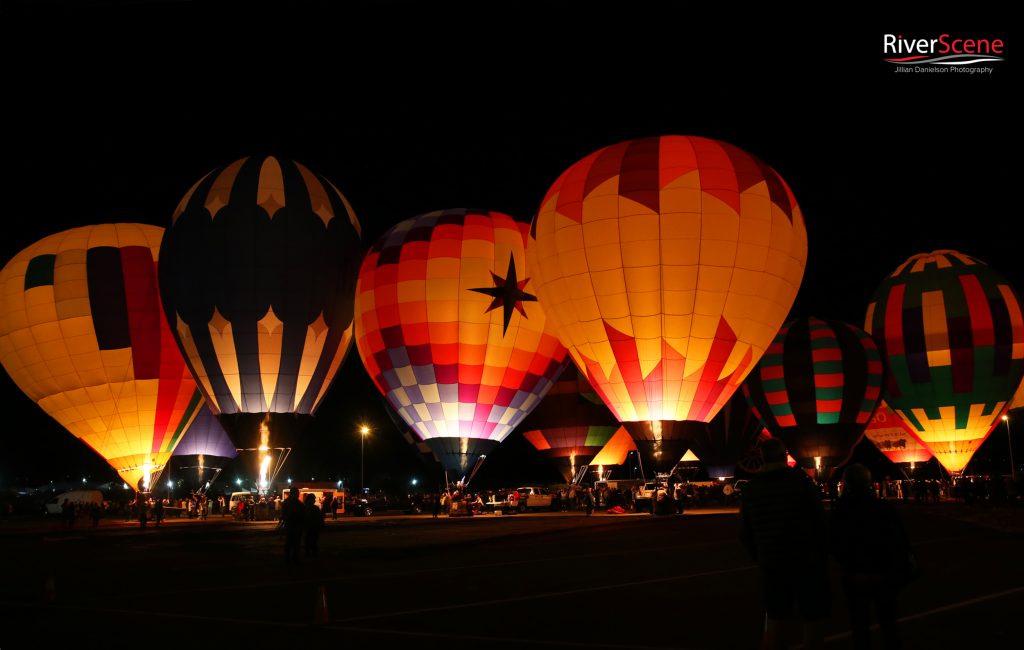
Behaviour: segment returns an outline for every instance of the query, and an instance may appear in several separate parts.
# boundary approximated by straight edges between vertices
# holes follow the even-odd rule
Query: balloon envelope
[[[549,189],[534,220],[528,254],[539,297],[554,329],[584,375],[618,419],[626,425],[656,469],[669,469],[685,452],[686,438],[714,417],[740,385],[781,326],[800,286],[807,254],[807,238],[803,217],[790,189],[776,172],[753,156],[727,143],[693,136],[665,136],[628,141],[599,150],[570,167]],[[695,421],[699,426],[678,425],[683,421]]]
[[[783,327],[743,387],[743,393],[755,414],[772,434],[784,441],[793,457],[807,468],[825,469],[839,465],[847,458],[859,440],[880,399],[884,373],[880,354],[874,342],[866,332],[850,325],[836,321],[808,318],[790,322]]]
[[[1024,375],[1024,324],[1019,297],[1000,274],[979,259],[949,249],[912,256],[883,281],[868,307],[865,328],[872,334],[890,369],[885,399],[950,473],[960,472],[992,430]]]
[[[502,213],[462,209],[428,213],[395,225],[370,250],[361,267],[356,295],[356,346],[368,373],[392,407],[436,453],[446,469],[468,474],[479,456],[487,454],[516,427],[546,393],[563,367],[565,349],[546,328],[546,317],[532,294],[532,279],[525,266],[526,224]]]
[[[573,479],[579,468],[587,465],[620,427],[616,419],[602,403],[584,377],[570,363],[541,402],[524,420],[520,427],[526,440],[545,458],[553,464],[567,482]]]
[[[175,449],[173,456],[194,456],[215,457],[230,459],[237,456],[236,448],[227,435],[223,427],[205,403]]]
[[[865,429],[865,437],[884,455],[891,461],[895,463],[919,463],[928,461],[932,458],[932,454],[903,420],[883,400]]]
[[[0,360],[17,385],[46,412],[108,461],[130,487],[139,486],[145,475],[158,475],[203,402],[195,383],[175,345],[161,309],[157,281],[158,252],[163,229],[151,225],[121,223],[80,227],[47,237],[17,254],[0,272]]]
[[[707,469],[709,476],[713,478],[721,478],[734,476],[736,464],[755,447],[763,427],[761,421],[753,412],[742,394],[737,391],[722,410],[707,425],[704,432],[697,432],[690,441],[690,450]],[[683,461],[689,460],[684,456]]]
[[[261,445],[259,424],[265,413],[303,415],[314,413],[347,353],[352,339],[352,304],[356,272],[362,256],[359,223],[346,200],[330,182],[296,162],[272,157],[247,157],[209,173],[186,194],[175,211],[161,247],[160,287],[166,313],[180,348],[213,413],[225,416],[224,425],[237,447],[250,448]],[[272,445],[291,445],[303,418],[271,418]]]

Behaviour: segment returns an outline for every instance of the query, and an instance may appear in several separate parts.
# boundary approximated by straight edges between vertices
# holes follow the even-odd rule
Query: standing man
[[[823,623],[831,611],[831,596],[828,573],[826,523],[819,490],[813,481],[800,469],[787,467],[785,443],[774,437],[761,445],[764,467],[743,489],[741,508],[741,541],[761,568],[766,619],[764,648],[781,649],[788,647],[784,632],[787,622],[799,619],[804,624],[804,648],[817,649],[824,647]]]
[[[162,522],[164,513],[163,499],[156,499],[153,509],[154,516],[155,526],[159,528]]]
[[[300,549],[300,544],[303,532],[305,518],[304,507],[299,498],[299,489],[292,488],[289,492],[288,497],[282,502],[282,518],[285,536],[285,554],[286,564],[299,565]]]

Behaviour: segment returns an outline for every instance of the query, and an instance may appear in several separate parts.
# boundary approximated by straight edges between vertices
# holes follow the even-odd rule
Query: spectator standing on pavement
[[[318,542],[321,530],[324,525],[324,516],[321,508],[316,505],[316,496],[311,493],[307,493],[304,498],[303,515],[303,522],[305,538],[305,555],[309,557],[318,557]]]
[[[282,504],[282,519],[285,536],[285,556],[286,564],[299,565],[300,545],[305,520],[303,505],[299,498],[298,489],[292,489]]]
[[[831,549],[843,572],[843,587],[850,612],[853,646],[858,650],[870,648],[869,610],[873,602],[883,639],[884,648],[891,650],[902,647],[897,626],[896,604],[898,592],[913,575],[915,564],[907,536],[898,514],[885,500],[872,497],[870,471],[864,465],[852,464],[844,471],[845,490],[831,516],[830,535]]]
[[[760,472],[744,487],[741,508],[741,540],[761,569],[766,618],[764,647],[772,649],[787,648],[787,642],[784,632],[787,622],[795,619],[797,611],[804,628],[804,648],[816,649],[824,647],[823,623],[831,611],[831,596],[827,564],[827,542],[825,518],[819,489],[802,470],[786,466],[786,446],[781,440],[772,438],[761,445],[764,464]]]
[[[595,499],[591,488],[587,487],[584,495],[586,516],[591,516],[594,510],[595,504]]]
[[[164,509],[163,500],[158,498],[155,502],[153,510],[155,525],[155,527],[160,527],[161,523],[163,519]]]

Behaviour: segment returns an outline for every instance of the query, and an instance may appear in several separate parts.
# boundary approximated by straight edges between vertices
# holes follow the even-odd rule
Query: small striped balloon
[[[755,413],[773,435],[784,440],[791,455],[805,467],[834,467],[845,459],[859,440],[880,399],[884,373],[881,357],[875,344],[865,331],[844,323],[813,318],[791,321],[782,328],[744,385],[743,392]]]

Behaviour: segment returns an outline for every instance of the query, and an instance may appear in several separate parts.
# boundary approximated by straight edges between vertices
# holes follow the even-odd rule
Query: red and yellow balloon
[[[103,457],[133,489],[161,471],[204,402],[170,332],[161,307],[157,279],[157,260],[163,229],[152,225],[122,223],[80,227],[47,237],[21,251],[0,272],[0,361],[17,385],[46,412]]]
[[[784,322],[801,282],[807,255],[807,236],[803,216],[789,187],[773,169],[752,155],[728,143],[694,136],[664,136],[627,141],[595,152],[570,167],[549,189],[534,220],[527,260],[539,298],[557,334],[586,378],[646,451],[648,461],[667,469],[682,456],[688,435],[681,421],[709,422],[742,383]]]

